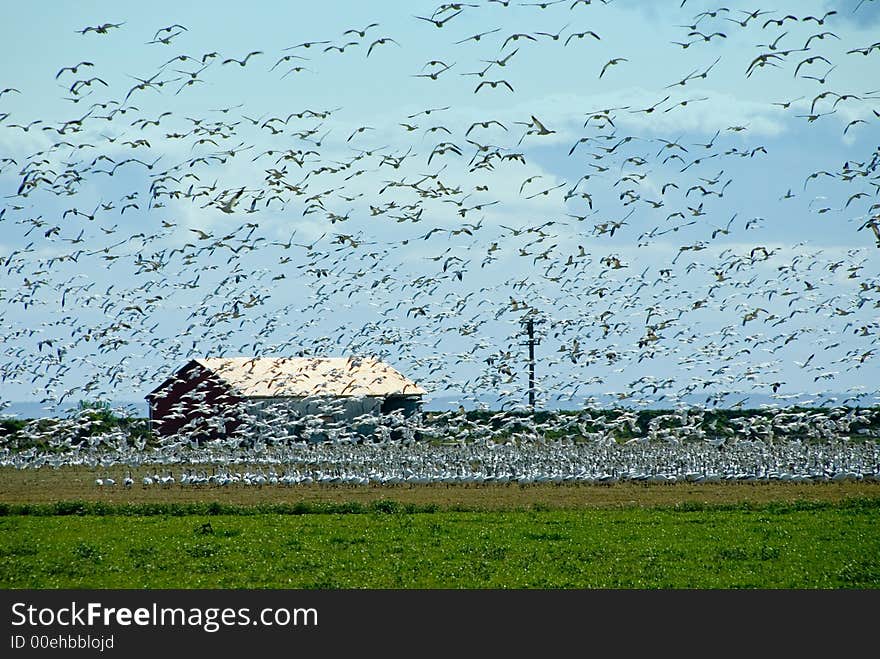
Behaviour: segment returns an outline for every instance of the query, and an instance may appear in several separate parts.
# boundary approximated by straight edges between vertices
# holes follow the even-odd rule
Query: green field
[[[674,507],[645,507],[468,511],[407,506],[389,500],[353,505],[316,504],[262,509],[204,504],[87,504],[3,505],[0,517],[0,585],[4,588],[289,588],[294,589],[527,588],[872,589],[880,586],[880,497],[854,497],[839,501],[720,505],[687,504]]]
[[[66,466],[58,469],[0,469],[0,588],[283,588],[287,589],[408,588],[700,588],[873,589],[880,586],[880,482],[667,484],[621,483],[610,485],[367,486],[100,488],[93,482],[109,470]],[[123,469],[108,472],[121,481]]]

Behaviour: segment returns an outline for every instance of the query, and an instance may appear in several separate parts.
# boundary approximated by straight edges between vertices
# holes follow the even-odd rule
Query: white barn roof
[[[402,395],[424,395],[427,391],[388,365],[374,358],[268,358],[236,357],[232,358],[206,358],[194,359],[198,364],[214,373],[245,397],[377,396]]]

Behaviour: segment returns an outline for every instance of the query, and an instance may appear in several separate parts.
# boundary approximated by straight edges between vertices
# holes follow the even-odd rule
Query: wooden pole
[[[535,402],[535,356],[534,321],[530,317],[527,322],[527,327],[529,354],[529,387],[528,391],[529,397],[529,406],[534,412]]]
[[[528,316],[521,321],[525,328],[527,338],[526,342],[519,344],[528,346],[528,395],[529,407],[534,411],[536,401],[535,362],[535,346],[540,343],[540,339],[535,337],[535,321],[533,312],[530,312]]]

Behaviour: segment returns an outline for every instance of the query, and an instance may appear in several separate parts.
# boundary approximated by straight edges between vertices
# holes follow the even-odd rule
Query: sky
[[[511,2],[148,3],[72,2],[46,8],[25,2],[10,8],[0,31],[6,50],[0,73],[0,411],[22,400],[53,408],[83,400],[138,401],[193,356],[378,356],[425,387],[437,405],[525,404],[527,383],[524,320],[536,319],[538,404],[578,408],[599,399],[629,406],[734,405],[750,396],[774,404],[878,404],[880,314],[880,75],[880,3],[806,0],[767,10],[734,3],[611,1]]]

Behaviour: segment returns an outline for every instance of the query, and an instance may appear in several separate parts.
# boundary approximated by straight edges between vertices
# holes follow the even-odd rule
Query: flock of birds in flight
[[[315,485],[332,486],[508,485],[648,483],[791,482],[808,483],[847,482],[880,482],[880,443],[870,440],[880,420],[877,410],[818,411],[814,410],[785,410],[735,418],[725,427],[702,410],[671,411],[653,416],[643,431],[633,410],[622,410],[612,414],[550,414],[542,421],[523,415],[496,413],[481,423],[459,412],[440,413],[427,424],[416,418],[402,419],[410,431],[401,441],[385,436],[369,442],[360,441],[340,423],[333,429],[337,435],[318,442],[290,442],[285,436],[285,422],[266,418],[256,421],[264,427],[251,434],[249,444],[229,439],[200,445],[181,434],[177,441],[147,452],[120,429],[82,443],[75,440],[89,420],[88,414],[60,421],[50,429],[33,422],[26,430],[34,439],[51,442],[54,451],[0,451],[0,465],[21,469],[72,466],[89,468],[98,474],[94,484],[101,489],[161,488],[264,487]],[[547,441],[546,433],[562,433],[562,439]],[[616,436],[622,431],[635,436],[624,442]],[[426,433],[416,440],[414,431]]]
[[[880,116],[880,90],[831,88],[841,69],[880,57],[880,42],[835,46],[838,9],[817,16],[724,7],[684,16],[681,39],[666,44],[699,62],[687,74],[658,82],[654,101],[578,110],[577,138],[559,145],[573,130],[547,111],[519,111],[514,100],[530,79],[516,77],[532,53],[578,52],[594,83],[613,86],[616,74],[645,65],[630,53],[608,51],[609,37],[593,30],[589,13],[613,6],[612,0],[444,3],[428,15],[416,14],[408,34],[387,34],[384,20],[340,30],[338,37],[237,53],[175,51],[197,28],[175,23],[156,30],[144,44],[163,61],[122,86],[92,57],[59,67],[53,76],[73,117],[29,119],[2,104],[23,91],[9,86],[0,92],[0,132],[41,148],[0,158],[4,203],[0,213],[0,235],[18,240],[0,259],[3,278],[2,382],[33,385],[50,405],[150,388],[191,356],[377,354],[438,395],[504,394],[514,409],[524,399],[522,320],[538,319],[543,344],[541,395],[564,395],[576,407],[608,381],[627,380],[609,393],[616,403],[730,403],[728,393],[746,387],[778,401],[854,406],[876,405],[880,224],[880,147],[869,142]],[[782,248],[763,234],[772,222],[763,216],[743,217],[733,200],[751,193],[738,182],[744,166],[760,168],[771,147],[750,141],[748,124],[716,129],[702,144],[663,134],[662,118],[711,100],[705,93],[688,97],[686,87],[720,82],[717,70],[735,56],[717,49],[735,32],[765,41],[743,59],[740,76],[751,83],[772,69],[785,70],[805,94],[766,103],[811,130],[837,113],[850,117],[840,136],[860,140],[858,157],[816,171],[779,173],[787,188],[778,203],[805,198],[821,178],[830,194],[810,200],[809,213],[838,216],[842,231],[853,231],[861,246],[843,250],[811,249],[807,240]],[[358,57],[364,66],[404,52],[425,30],[449,36],[445,53],[412,68],[430,100],[431,86],[466,81],[465,95],[481,102],[497,97],[497,115],[441,102],[410,113],[386,108],[386,123],[361,124],[342,108],[305,107],[255,116],[242,100],[192,116],[199,85],[235,90],[243,69],[287,83],[302,74],[317,76],[326,57]],[[786,378],[792,369],[817,391],[854,371],[874,374],[839,398],[789,388]],[[556,31],[521,30],[497,12],[517,6],[560,18]],[[125,21],[81,27],[81,39],[113,39],[134,27]],[[552,150],[576,176],[556,177],[532,164]],[[494,22],[468,36],[455,26],[477,12]],[[675,244],[665,263],[648,256],[653,246]],[[676,377],[655,376],[654,362],[674,365]]]

